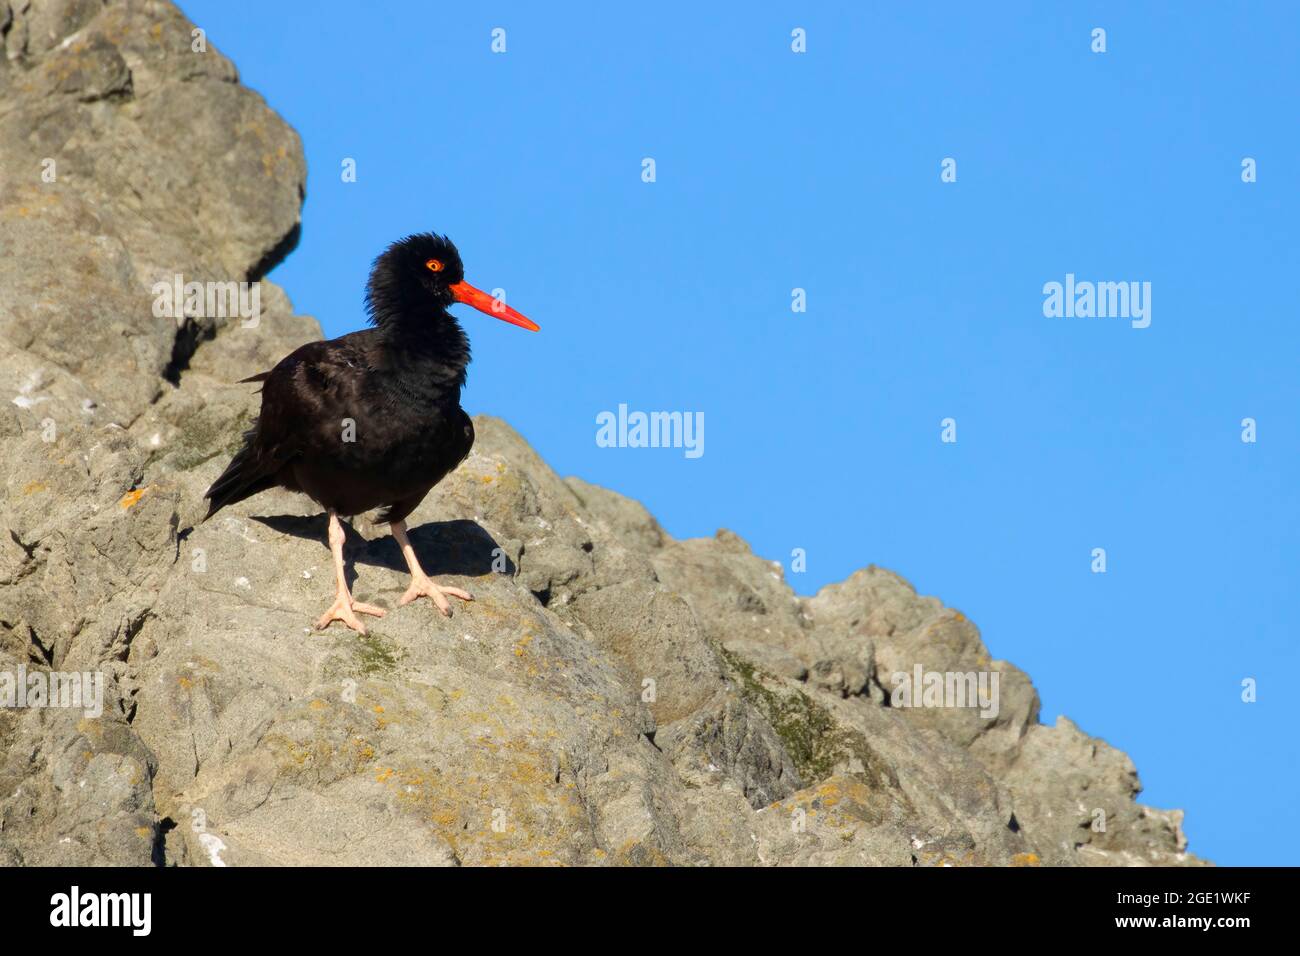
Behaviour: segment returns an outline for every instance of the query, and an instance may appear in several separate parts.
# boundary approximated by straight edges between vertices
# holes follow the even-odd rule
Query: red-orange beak
[[[464,281],[449,286],[456,301],[469,305],[478,310],[501,320],[531,331],[541,331],[538,325],[498,299],[470,285]]]

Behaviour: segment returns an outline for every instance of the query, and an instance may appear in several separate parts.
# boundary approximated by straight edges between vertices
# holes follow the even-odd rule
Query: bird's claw
[[[431,597],[443,617],[451,617],[451,610],[447,596],[455,597],[462,600],[469,601],[475,600],[469,592],[454,587],[437,585],[428,577],[414,579],[404,594],[399,600],[399,604],[404,606],[422,596]]]
[[[353,630],[362,635],[366,635],[366,630],[354,612],[371,615],[377,617],[382,617],[386,614],[385,610],[376,606],[356,601],[346,594],[339,594],[333,605],[318,620],[315,627],[319,630],[324,630],[334,621],[340,621]]]

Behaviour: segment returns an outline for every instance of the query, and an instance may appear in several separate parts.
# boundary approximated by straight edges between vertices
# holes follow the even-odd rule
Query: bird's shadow
[[[512,576],[516,570],[515,564],[487,531],[474,520],[433,521],[408,530],[408,536],[421,566],[429,576],[454,575],[475,577],[496,571]],[[371,539],[363,538],[348,521],[344,520],[345,541],[344,548],[345,570],[350,588],[356,577],[355,564],[364,564],[402,572],[408,571],[405,559],[390,532]],[[251,516],[251,520],[257,521],[278,532],[312,540],[328,548],[328,517],[324,513],[312,516],[280,515]]]

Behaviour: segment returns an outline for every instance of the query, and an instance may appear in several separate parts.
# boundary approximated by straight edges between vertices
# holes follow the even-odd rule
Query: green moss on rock
[[[404,655],[393,643],[382,638],[372,631],[364,635],[358,635],[355,642],[357,660],[361,676],[369,677],[376,674],[393,672]]]
[[[733,678],[739,683],[742,695],[765,715],[780,738],[806,786],[826,779],[839,771],[871,783],[879,782],[874,768],[875,761],[866,741],[860,733],[842,728],[828,709],[815,701],[802,690],[786,691],[778,690],[782,681],[721,646],[719,650]],[[845,770],[857,764],[861,769]]]

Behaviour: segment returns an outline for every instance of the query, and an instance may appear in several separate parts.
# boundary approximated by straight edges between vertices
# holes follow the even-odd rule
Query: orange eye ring
[[[431,258],[432,259],[427,260],[425,264],[426,268],[435,273],[443,271],[445,267],[443,262],[439,260]]]

